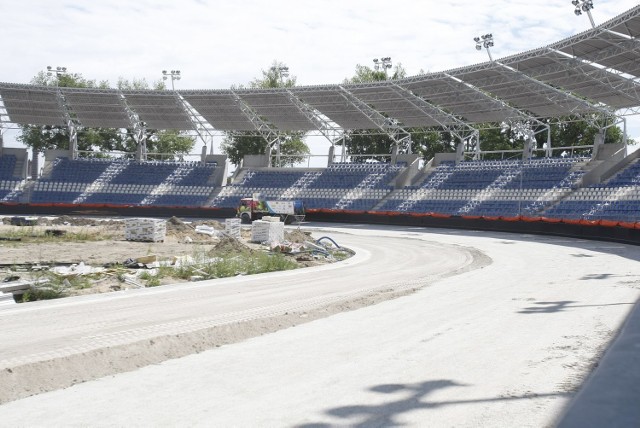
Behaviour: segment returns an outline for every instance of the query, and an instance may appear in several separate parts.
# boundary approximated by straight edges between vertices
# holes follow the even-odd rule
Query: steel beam
[[[147,160],[147,149],[146,142],[147,138],[146,133],[146,124],[142,121],[140,119],[138,115],[128,104],[126,98],[122,92],[120,92],[120,99],[127,115],[133,131],[133,136],[137,146],[137,156],[139,161],[143,161]]]
[[[404,150],[408,153],[412,153],[411,141],[411,137],[410,133],[400,126],[397,119],[384,116],[384,115],[367,104],[343,86],[339,85],[343,97],[377,126],[381,130],[385,132],[394,142],[397,148]]]

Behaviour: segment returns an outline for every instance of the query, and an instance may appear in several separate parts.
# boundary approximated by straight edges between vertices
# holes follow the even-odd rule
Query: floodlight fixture
[[[474,37],[475,45],[476,50],[480,50],[484,47],[487,51],[490,60],[493,61],[492,54],[491,56],[490,48],[494,46],[493,36],[491,32],[478,37]]]
[[[61,76],[67,74],[67,67],[60,66],[56,66],[55,68],[51,66],[46,66],[47,71],[46,75],[51,76],[56,75],[55,82],[56,87],[60,86],[59,85],[59,81]]]
[[[175,90],[174,85],[174,81],[176,80],[180,80],[181,78],[181,74],[180,70],[172,70],[168,73],[167,70],[162,70],[163,80],[168,80],[166,79],[171,78],[172,91],[173,90]]]
[[[376,58],[373,59],[375,72],[376,71],[382,71],[384,72],[386,77],[388,76],[387,70],[391,68],[392,68],[392,62],[391,57],[381,57],[380,59]]]
[[[288,77],[289,75],[289,67],[287,66],[272,66],[271,69],[276,75],[276,76],[282,83],[283,77]]]
[[[596,27],[595,22],[592,16],[591,11],[594,7],[593,0],[572,0],[571,4],[575,7],[574,12],[575,15],[578,16],[582,15],[583,12],[586,12],[590,20],[592,27],[594,28]]]

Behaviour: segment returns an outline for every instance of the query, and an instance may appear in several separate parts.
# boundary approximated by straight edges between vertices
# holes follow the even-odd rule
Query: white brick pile
[[[279,243],[284,241],[284,223],[280,222],[274,222],[257,220],[252,223],[252,227],[251,242]]]
[[[241,236],[240,232],[241,230],[241,219],[237,218],[226,218],[225,221],[225,231],[228,236],[239,239]]]
[[[125,239],[131,241],[160,242],[165,240],[166,232],[166,221],[161,219],[139,218],[125,219]]]

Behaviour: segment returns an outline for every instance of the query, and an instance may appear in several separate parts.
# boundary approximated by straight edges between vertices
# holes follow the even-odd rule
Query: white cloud
[[[483,1],[453,0],[438,2],[431,0],[399,0],[394,2],[378,0],[284,0],[262,1],[184,0],[179,2],[164,0],[112,0],[90,1],[30,0],[18,2],[3,1],[0,5],[0,13],[3,18],[0,35],[4,47],[0,81],[25,83],[48,65],[63,66],[90,79],[105,80],[115,84],[120,76],[127,78],[145,78],[151,82],[161,80],[161,69],[180,69],[184,78],[175,84],[180,88],[219,89],[249,82],[276,59],[285,62],[302,85],[340,82],[353,74],[356,64],[370,65],[373,57],[391,56],[394,62],[401,62],[410,74],[417,74],[420,70],[437,71],[487,61],[486,53],[474,50],[473,36],[492,32],[496,45],[491,53],[497,58],[540,47],[590,28],[587,16],[575,17],[569,0],[487,0]],[[636,0],[596,0],[593,14],[596,22],[601,23],[638,4]],[[631,136],[640,137],[640,126],[630,123]]]

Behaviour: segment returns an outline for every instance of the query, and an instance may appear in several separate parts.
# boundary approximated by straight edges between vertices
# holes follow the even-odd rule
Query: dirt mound
[[[252,250],[247,246],[243,243],[237,239],[229,237],[223,237],[212,249],[209,253],[211,255],[218,255],[226,253],[251,252]]]
[[[167,230],[167,234],[176,235],[180,236],[192,234],[194,231],[193,227],[185,223],[177,217],[172,217],[167,220],[166,226]]]
[[[95,219],[87,218],[81,218],[64,215],[49,221],[51,225],[62,225],[85,226],[93,226],[97,224],[97,222]]]
[[[300,230],[295,230],[291,231],[285,231],[285,239],[290,242],[295,243],[303,243],[303,242],[312,240],[311,236],[310,238],[311,233],[309,232],[304,232]]]

